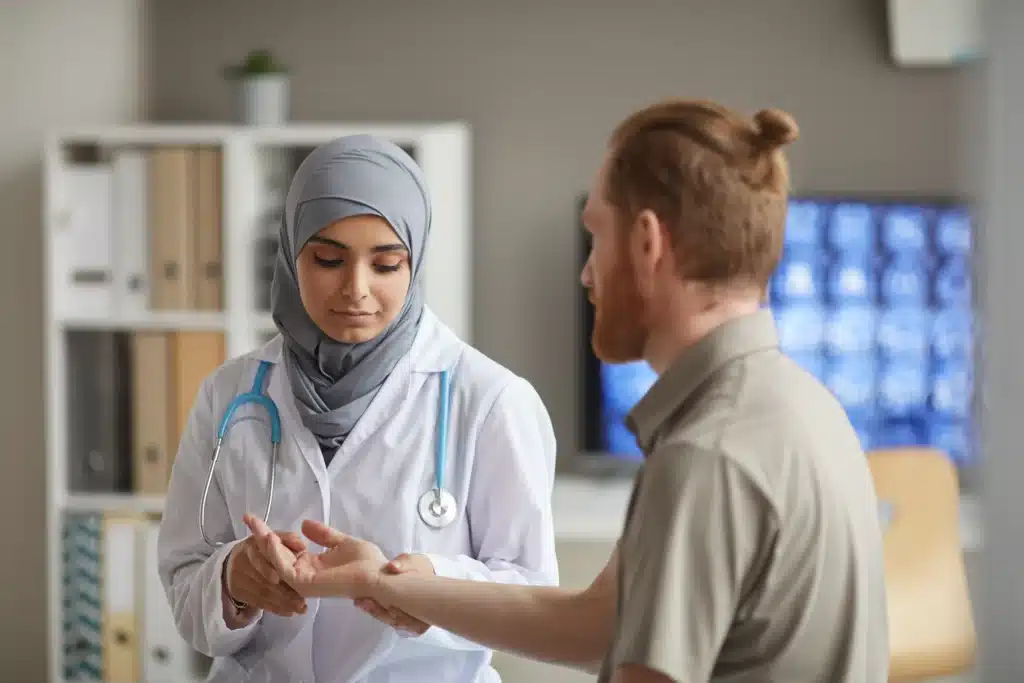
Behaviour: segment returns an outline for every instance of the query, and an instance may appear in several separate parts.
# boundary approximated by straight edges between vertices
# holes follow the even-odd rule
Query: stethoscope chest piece
[[[453,522],[457,513],[457,504],[454,497],[446,489],[431,489],[424,493],[419,500],[418,511],[422,520],[426,525],[435,529],[444,528]]]
[[[426,491],[420,498],[417,506],[419,515],[424,524],[434,529],[440,529],[452,524],[457,514],[457,504],[454,496],[444,488],[445,464],[448,445],[448,430],[450,387],[450,379],[448,371],[442,371],[440,375],[438,423],[434,473],[434,486]]]

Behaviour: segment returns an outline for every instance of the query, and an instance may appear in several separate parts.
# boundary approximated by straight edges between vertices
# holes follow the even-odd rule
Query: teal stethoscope
[[[224,543],[210,539],[205,529],[205,515],[207,499],[221,449],[235,411],[242,406],[253,403],[263,408],[268,415],[270,422],[271,459],[268,477],[269,481],[266,507],[263,517],[264,522],[268,524],[273,498],[276,468],[281,438],[281,421],[276,404],[264,391],[265,378],[272,363],[261,360],[251,390],[235,397],[226,410],[219,424],[216,443],[200,506],[200,528],[204,541],[211,546],[218,547]],[[447,449],[450,395],[450,381],[448,370],[440,372],[439,408],[434,473],[434,486],[420,497],[417,507],[420,518],[428,526],[435,529],[441,529],[454,522],[458,509],[455,497],[443,487]]]

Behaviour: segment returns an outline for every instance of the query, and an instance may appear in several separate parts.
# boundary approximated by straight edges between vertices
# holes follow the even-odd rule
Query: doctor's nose
[[[342,284],[342,293],[345,297],[355,301],[361,300],[369,295],[369,277],[364,266],[358,264],[349,270]]]

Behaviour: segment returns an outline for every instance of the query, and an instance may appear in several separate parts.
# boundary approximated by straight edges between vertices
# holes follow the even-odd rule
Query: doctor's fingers
[[[248,587],[252,592],[252,596],[248,603],[254,606],[281,616],[291,616],[306,613],[306,603],[304,599],[283,583],[276,586],[271,586],[254,582]]]
[[[411,560],[411,556],[407,553],[402,553],[391,560],[385,567],[385,571],[390,574],[398,574],[416,571],[416,567]]]
[[[251,514],[247,514],[243,516],[243,521],[250,530],[256,539],[261,542],[267,542],[270,538],[277,537],[283,546],[294,553],[302,551],[306,549],[306,544],[303,538],[300,534],[291,531],[277,532],[273,530],[261,519]]]
[[[296,554],[306,550],[307,546],[302,536],[295,532],[280,532],[277,534],[284,547]]]
[[[428,624],[412,617],[400,610],[385,608],[372,599],[360,599],[355,602],[357,607],[374,618],[395,628],[418,635],[423,633],[429,628]]]
[[[388,610],[372,599],[365,598],[363,599],[358,599],[354,601],[355,606],[364,612],[377,619],[385,623],[390,623],[391,616]]]
[[[248,566],[254,579],[257,579],[264,583],[275,585],[281,582],[281,576],[274,564],[264,553],[257,542],[247,544],[245,552]]]
[[[282,589],[288,587],[281,585],[271,585],[266,582],[258,575],[250,571],[239,573],[232,588],[232,597],[255,608],[269,610],[279,614],[298,611],[304,601],[291,597]]]
[[[262,598],[266,604],[265,609],[282,616],[291,616],[306,613],[306,604],[305,599],[283,584],[278,586],[265,587]]]
[[[393,628],[397,628],[397,620],[393,614],[388,610],[370,601],[368,604],[360,605],[360,609],[379,621]]]
[[[268,535],[256,538],[256,547],[263,560],[268,563],[278,577],[285,580],[293,579],[295,574],[294,566],[296,561],[296,556],[291,550],[287,548],[277,534],[272,533]]]
[[[284,583],[271,584],[264,580],[262,576],[250,569],[240,575],[235,593],[236,599],[262,609],[266,609],[282,615],[301,613],[305,611],[305,599],[291,587]]]
[[[416,634],[421,634],[429,628],[428,624],[411,616],[403,611],[393,608],[382,608],[387,614],[388,621],[394,628]]]

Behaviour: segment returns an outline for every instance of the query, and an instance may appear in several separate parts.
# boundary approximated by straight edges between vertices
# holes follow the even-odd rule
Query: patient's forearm
[[[379,602],[393,606],[423,621],[494,649],[519,654],[533,659],[570,665],[593,671],[601,661],[611,639],[614,613],[614,597],[594,591],[572,591],[562,588],[500,584],[409,574],[383,576],[377,592]]]

